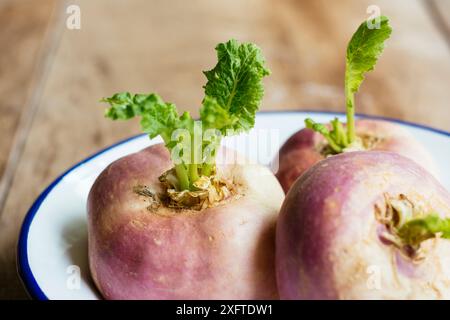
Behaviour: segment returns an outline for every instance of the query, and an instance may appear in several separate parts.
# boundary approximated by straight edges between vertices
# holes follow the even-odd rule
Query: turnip
[[[431,157],[420,143],[401,127],[395,124],[380,120],[363,120],[355,121],[355,110],[354,95],[358,90],[364,78],[366,72],[373,70],[376,62],[384,47],[384,42],[390,35],[392,30],[386,17],[382,16],[373,20],[362,23],[350,41],[347,50],[345,81],[346,111],[347,123],[343,125],[336,117],[329,125],[317,123],[309,118],[305,120],[306,127],[290,137],[280,150],[279,155],[279,169],[276,175],[286,193],[294,181],[310,167],[323,158],[341,153],[362,150],[379,150],[392,151],[410,158],[434,173],[435,167]]]
[[[432,173],[436,175],[436,170],[434,162],[427,150],[404,128],[391,122],[376,120],[362,119],[355,122],[355,130],[356,134],[360,139],[361,144],[352,148],[344,149],[343,152],[351,152],[356,150],[385,151],[392,151],[412,159]],[[276,175],[285,192],[287,192],[296,179],[317,162],[325,158],[339,153],[330,152],[327,142],[324,136],[317,132],[308,128],[304,128],[289,138],[281,148],[279,152],[279,167]]]
[[[301,176],[291,187],[282,206],[277,224],[276,243],[276,271],[280,298],[287,299],[450,299],[450,240],[450,194],[423,168],[407,158],[392,152],[370,151],[341,154],[319,161]]]
[[[120,93],[103,100],[110,104],[106,116],[113,119],[127,119],[140,115],[142,128],[152,138],[160,136],[165,143],[155,145],[120,159],[108,166],[99,176],[91,189],[88,201],[89,261],[94,283],[106,299],[270,299],[278,297],[275,278],[275,223],[284,195],[274,175],[265,167],[247,163],[231,149],[220,148],[220,137],[246,131],[253,127],[255,115],[263,95],[262,78],[269,73],[264,64],[259,48],[252,44],[239,44],[234,39],[217,46],[218,62],[215,68],[206,72],[207,82],[199,120],[193,120],[187,112],[179,116],[174,104],[164,102],[157,94],[138,94]],[[224,160],[235,159],[231,163]]]

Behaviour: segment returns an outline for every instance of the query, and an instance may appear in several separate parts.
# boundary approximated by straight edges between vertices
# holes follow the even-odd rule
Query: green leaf
[[[216,99],[208,96],[206,96],[203,101],[202,109],[201,107],[200,111],[200,115],[202,124],[204,130],[209,129],[215,129],[220,130],[223,135],[225,135],[227,129],[232,128],[239,120],[237,116],[230,114],[227,110],[220,106]]]
[[[382,16],[370,21],[364,21],[359,27],[351,39],[348,45],[347,50],[345,80],[346,111],[347,115],[347,130],[348,142],[351,143],[356,139],[354,115],[355,113],[354,99],[354,95],[358,90],[364,78],[364,74],[369,71],[373,70],[378,59],[384,48],[384,41],[389,38],[392,31],[387,17]],[[376,23],[378,18],[379,25],[375,27]]]
[[[128,92],[123,92],[121,93],[116,93],[111,97],[102,99],[101,102],[105,102],[110,104],[110,108],[105,110],[105,116],[114,120],[120,119],[121,120],[126,120],[142,114],[146,110],[150,109],[156,104],[164,104],[163,100],[159,96],[155,94],[137,94],[133,96]]]
[[[189,114],[183,114],[180,118],[175,105],[171,103],[165,103],[157,94],[138,94],[132,95],[127,92],[122,93],[118,93],[109,98],[102,99],[103,102],[109,103],[110,107],[105,112],[105,116],[114,120],[126,120],[135,117],[140,116],[142,130],[148,134],[152,139],[160,134],[167,144],[170,140],[173,130],[180,128],[188,128],[192,120]]]
[[[382,16],[370,21],[364,21],[359,27],[352,37],[347,48],[345,79],[346,113],[347,119],[347,124],[346,128],[336,119],[331,122],[332,129],[331,131],[323,125],[315,123],[309,118],[305,122],[307,127],[312,129],[322,134],[327,140],[334,152],[338,153],[353,143],[356,139],[355,124],[355,116],[354,95],[358,90],[364,78],[366,72],[373,70],[378,59],[384,48],[384,41],[389,38],[392,31],[387,17]]]
[[[436,214],[430,214],[422,218],[416,218],[409,221],[404,224],[399,228],[398,233],[399,236],[405,244],[415,246],[428,239],[433,238],[440,232],[442,238],[450,239],[450,219],[445,219],[441,218]]]
[[[133,95],[128,92],[117,93],[111,97],[102,99],[111,106],[105,111],[105,116],[114,120],[125,120],[141,116],[141,126],[143,131],[149,134],[150,138],[161,136],[171,153],[174,164],[180,190],[191,189],[194,182],[199,178],[199,174],[210,175],[214,172],[216,151],[223,135],[233,134],[249,130],[254,126],[255,115],[263,96],[262,78],[270,73],[264,66],[264,60],[258,47],[249,43],[238,44],[234,39],[216,46],[218,63],[212,70],[204,72],[208,80],[205,86],[205,95],[200,112],[201,120],[195,122],[188,112],[184,112],[180,117],[174,104],[164,102],[157,94],[137,94]],[[199,129],[201,124],[205,130],[213,129],[203,133]],[[181,156],[181,162],[177,161],[177,156]],[[175,131],[178,129],[185,129],[188,131]]]
[[[149,135],[150,139],[160,135],[164,137],[170,137],[172,131],[180,127],[179,122],[180,122],[176,108],[173,104],[168,103],[166,104],[156,104],[150,109],[142,114],[141,125],[142,130]]]
[[[232,116],[236,117],[238,120],[221,126],[222,129],[229,128],[239,132],[250,130],[254,125],[256,112],[258,109],[264,93],[262,79],[271,72],[264,65],[265,62],[260,50],[256,45],[249,43],[244,43],[240,44],[235,40],[231,40],[227,42],[219,44],[216,48],[218,60],[217,64],[212,70],[203,72],[208,80],[204,87],[206,97],[203,104],[209,103],[210,98],[215,99],[220,106]],[[204,111],[203,116],[209,115]],[[209,105],[205,110],[210,110]]]
[[[374,28],[370,29],[368,21],[364,21],[359,27],[352,37],[348,45],[347,50],[346,65],[345,84],[348,91],[355,94],[358,90],[364,78],[364,74],[369,71],[373,70],[376,63],[385,46],[384,42],[391,36],[392,29],[389,25],[389,19],[385,16],[381,16],[379,22],[379,28]],[[376,21],[374,20],[369,24],[374,25]]]

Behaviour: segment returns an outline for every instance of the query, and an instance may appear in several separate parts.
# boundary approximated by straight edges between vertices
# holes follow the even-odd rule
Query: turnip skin
[[[320,134],[310,129],[304,128],[290,137],[281,148],[279,152],[279,169],[276,175],[285,192],[287,192],[296,179],[315,163],[325,157],[320,152],[320,146],[325,142],[325,138]],[[413,160],[425,168],[431,173],[437,176],[437,171],[434,163],[430,155],[422,145],[415,139],[403,128],[396,124],[381,120],[363,119],[355,121],[357,135],[369,135],[385,138],[371,150],[378,151],[390,151],[395,152]]]
[[[255,165],[245,166],[223,166],[219,170],[232,177],[245,188],[245,194],[241,197],[202,211],[175,211],[162,206],[156,213],[147,210],[148,204],[143,197],[133,192],[133,186],[144,185],[161,192],[158,177],[172,166],[168,153],[163,145],[156,145],[116,161],[103,171],[91,189],[88,200],[89,257],[92,276],[102,295],[108,299],[272,299],[278,297],[274,269],[275,223],[284,195],[276,179],[267,168]]]
[[[352,152],[337,155],[319,162],[302,175],[293,185],[288,193],[281,209],[277,225],[276,244],[276,262],[277,282],[281,299],[423,299],[450,298],[450,241],[445,239],[431,239],[423,242],[422,247],[427,252],[426,259],[419,263],[414,263],[399,252],[394,246],[385,244],[380,240],[378,232],[381,225],[375,218],[374,209],[375,203],[383,203],[383,194],[388,193],[392,195],[403,194],[413,201],[424,205],[427,210],[433,211],[443,217],[450,217],[450,195],[429,173],[412,161],[395,153],[387,152]],[[370,276],[379,271],[380,289],[370,286]]]

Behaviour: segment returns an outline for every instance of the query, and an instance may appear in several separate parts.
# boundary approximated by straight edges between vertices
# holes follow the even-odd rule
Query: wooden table
[[[409,120],[446,130],[450,130],[450,1],[443,0],[427,1],[412,0],[322,1],[231,0],[223,1],[197,0],[188,1],[100,0],[93,1],[21,0],[0,0],[0,170],[0,298],[26,298],[25,293],[16,274],[15,254],[18,231],[26,211],[43,188],[65,169],[99,149],[123,138],[140,132],[137,122],[113,123],[103,118],[103,108],[98,99],[118,91],[157,92],[167,100],[196,115],[203,93],[201,87],[205,80],[201,72],[212,67],[215,61],[214,44],[232,38],[255,42],[262,48],[272,72],[266,83],[266,94],[262,108],[267,110],[304,109],[343,110],[344,95],[343,86],[344,59],[346,44],[358,24],[367,17],[366,8],[371,4],[379,5],[382,13],[390,17],[395,31],[374,73],[369,74],[357,99],[358,112]],[[76,3],[81,9],[81,30],[66,29],[66,7]]]

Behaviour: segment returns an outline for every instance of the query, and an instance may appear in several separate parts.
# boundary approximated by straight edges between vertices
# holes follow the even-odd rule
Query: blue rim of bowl
[[[17,250],[17,264],[18,272],[27,292],[33,299],[42,300],[49,300],[39,285],[33,274],[29,264],[28,257],[27,245],[29,230],[32,222],[42,203],[55,186],[68,174],[77,168],[109,150],[143,136],[146,134],[139,134],[120,141],[99,151],[79,162],[67,170],[57,178],[40,194],[31,207],[24,218],[20,232]],[[386,117],[361,114],[357,114],[357,118],[365,118],[377,120],[384,120],[437,133],[445,136],[450,137],[450,132],[411,122]],[[340,116],[345,116],[344,113],[329,111],[305,110],[287,110],[283,111],[260,111],[257,115],[286,114],[322,114]]]

